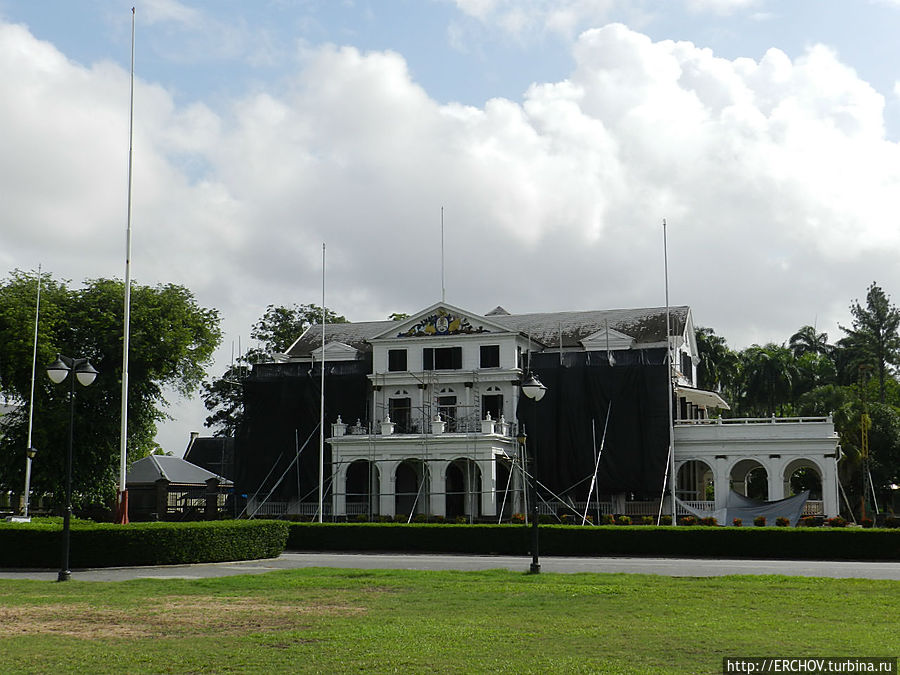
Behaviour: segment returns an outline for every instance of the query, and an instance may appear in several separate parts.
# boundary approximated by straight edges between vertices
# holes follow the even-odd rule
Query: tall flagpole
[[[30,485],[32,459],[34,452],[32,448],[34,388],[35,383],[38,337],[42,275],[42,267],[39,263],[36,304],[33,349],[33,357],[29,406],[27,439],[26,452],[26,464],[25,487],[23,517],[29,519]]]
[[[663,219],[665,292],[666,316],[666,348],[667,380],[666,392],[668,403],[669,449],[667,470],[669,477],[668,481],[671,497],[672,526],[677,526],[674,461],[674,424],[673,401],[673,372],[671,334],[671,326],[669,296],[669,277],[668,277],[666,220]]]
[[[322,350],[320,364],[320,388],[319,457],[318,490],[318,522],[323,523],[324,453],[325,377],[325,325],[326,321],[325,288],[325,276],[326,246],[323,241],[322,250]]]
[[[126,248],[124,294],[123,349],[121,403],[120,454],[119,489],[117,512],[117,523],[128,524],[128,498],[126,485],[128,388],[129,369],[130,321],[131,299],[131,264],[132,242],[132,184],[134,77],[135,10],[133,6],[132,13],[131,69],[129,137],[128,170],[127,211]]]

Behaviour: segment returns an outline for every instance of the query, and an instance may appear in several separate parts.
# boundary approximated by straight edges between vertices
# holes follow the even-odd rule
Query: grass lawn
[[[721,673],[723,656],[892,656],[900,654],[900,582],[783,577],[668,578],[642,575],[558,574],[527,575],[508,571],[470,572],[434,572],[303,569],[264,574],[201,580],[138,580],[120,583],[0,581],[0,673],[359,672],[498,672]]]

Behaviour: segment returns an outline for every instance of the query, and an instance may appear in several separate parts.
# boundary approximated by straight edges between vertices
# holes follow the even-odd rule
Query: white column
[[[428,464],[428,486],[430,501],[428,511],[433,515],[438,516],[446,516],[446,472],[449,462],[444,460],[431,460]]]
[[[822,466],[821,475],[823,506],[825,517],[829,518],[838,516],[840,512],[840,507],[838,487],[836,461],[832,458],[824,457],[820,466]]]
[[[348,465],[344,464],[337,465],[333,462],[332,510],[334,516],[346,516],[346,476]]]
[[[730,469],[728,459],[724,457],[713,459],[711,467],[713,471],[714,477],[715,502],[714,509],[722,509],[726,507],[727,497],[730,490]]]
[[[395,503],[396,476],[395,473],[399,462],[395,461],[380,461],[375,463],[379,470],[381,486],[381,490],[379,498],[380,506],[379,510],[380,514],[393,517],[395,514]]]
[[[768,483],[768,501],[782,500],[785,496],[785,487],[783,474],[785,463],[781,458],[765,458],[762,462],[767,473]]]
[[[477,463],[481,473],[481,508],[482,516],[489,517],[495,517],[497,513],[496,461],[492,458],[485,460],[479,460]]]

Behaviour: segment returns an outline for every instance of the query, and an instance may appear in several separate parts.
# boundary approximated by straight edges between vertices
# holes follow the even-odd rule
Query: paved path
[[[180,578],[192,579],[247,574],[257,574],[283,569],[318,567],[378,569],[464,570],[504,569],[527,572],[531,558],[516,556],[490,556],[427,554],[326,553],[294,553],[288,552],[274,559],[221,563],[144,567],[100,568],[73,571],[73,580],[98,581],[121,581],[140,578]],[[789,561],[783,560],[725,560],[658,558],[600,558],[542,557],[542,571],[560,573],[595,572],[707,577],[740,574],[758,575],[775,574],[798,576],[900,580],[900,562]],[[0,578],[56,581],[57,574],[54,570],[0,570]]]

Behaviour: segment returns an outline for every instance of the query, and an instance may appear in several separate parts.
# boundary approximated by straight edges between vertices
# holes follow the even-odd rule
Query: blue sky
[[[672,302],[692,305],[697,323],[713,327],[736,347],[786,339],[801,325],[814,323],[837,339],[849,305],[874,279],[895,296],[900,290],[900,229],[892,221],[900,210],[900,2],[817,0],[441,0],[214,2],[143,0],[136,4],[134,274],[139,283],[176,282],[193,289],[201,303],[222,310],[226,337],[214,370],[221,368],[268,304],[319,302],[321,242],[328,242],[330,306],[353,320],[381,319],[396,311],[415,312],[439,298],[440,209],[445,207],[448,301],[482,313],[500,304],[513,312],[661,305],[663,301],[661,220],[668,218]],[[0,200],[0,267],[50,270],[70,279],[123,275],[131,2],[0,1]],[[199,402],[175,400],[160,442],[176,452],[205,416]],[[523,279],[518,265],[540,270]]]

